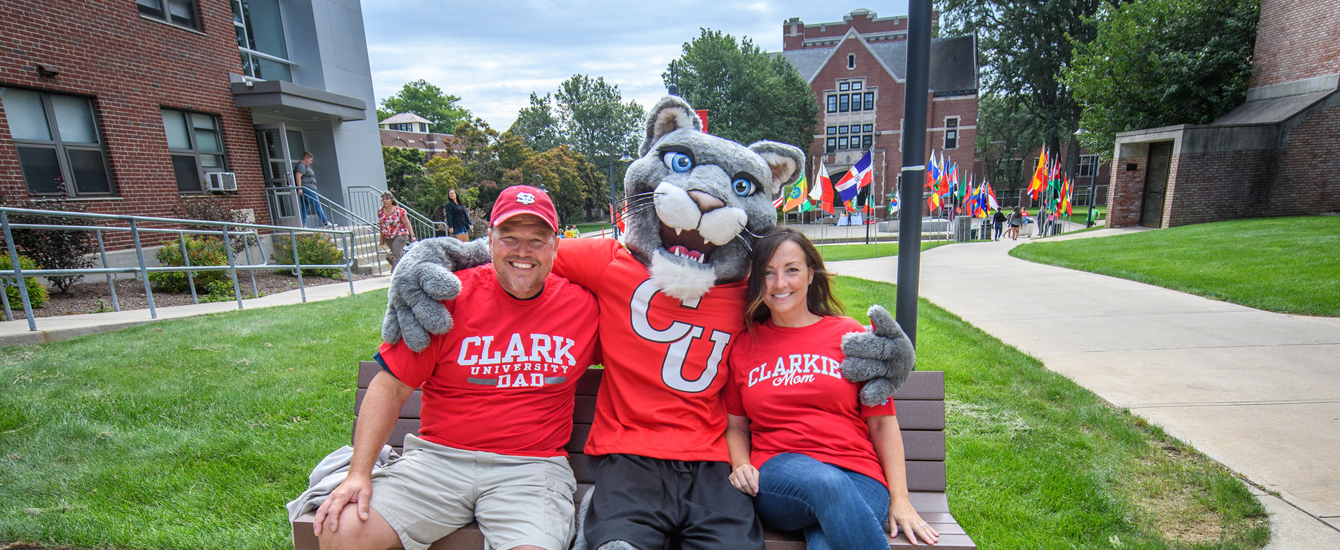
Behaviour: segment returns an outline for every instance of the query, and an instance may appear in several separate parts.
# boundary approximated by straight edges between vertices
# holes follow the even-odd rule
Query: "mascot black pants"
[[[608,541],[623,540],[643,550],[660,550],[667,539],[683,550],[716,550],[724,548],[763,550],[763,531],[755,515],[752,498],[731,486],[728,479],[731,470],[728,462],[693,462],[658,459],[640,456],[615,454],[604,457],[597,468],[593,498],[585,525],[585,534],[589,549],[598,549]]]

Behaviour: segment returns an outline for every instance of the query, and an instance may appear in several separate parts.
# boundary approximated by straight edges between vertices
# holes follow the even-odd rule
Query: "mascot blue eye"
[[[735,178],[732,183],[732,190],[739,196],[743,197],[751,195],[755,192],[756,187],[754,182],[746,178]]]
[[[664,153],[663,157],[665,164],[673,171],[677,173],[685,173],[691,170],[694,165],[693,159],[686,153],[672,151]]]

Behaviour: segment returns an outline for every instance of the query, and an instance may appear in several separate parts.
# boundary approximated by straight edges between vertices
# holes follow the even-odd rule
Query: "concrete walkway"
[[[153,319],[147,309],[53,317],[40,317],[36,319],[37,332],[31,331],[21,309],[17,313],[14,321],[0,322],[0,347],[15,345],[58,341],[83,335],[109,331],[164,320],[237,310],[237,301],[231,301],[156,308],[157,319]],[[260,308],[302,303],[302,294],[298,289],[242,301],[245,309]],[[349,284],[345,283],[306,287],[306,298],[308,302],[328,300],[350,295]],[[388,276],[354,281],[355,294],[388,288],[390,280]]]
[[[920,295],[1039,360],[1050,369],[1068,377],[1117,406],[1127,408],[1249,479],[1255,493],[1272,515],[1272,549],[1340,549],[1340,320],[1270,313],[1117,278],[1032,263],[1008,256],[1010,248],[1027,240],[958,244],[929,250],[921,256]],[[896,283],[896,257],[831,263],[828,267],[840,274]],[[1046,240],[1097,237],[1126,231],[1105,229]]]

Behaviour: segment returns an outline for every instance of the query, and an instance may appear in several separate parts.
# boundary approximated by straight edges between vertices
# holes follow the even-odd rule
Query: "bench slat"
[[[938,461],[917,461],[907,460],[905,464],[909,491],[923,491],[942,492],[946,490],[946,474],[944,462]]]
[[[944,386],[944,373],[940,371],[913,371],[909,376],[907,381],[893,396],[894,400],[939,400],[943,401],[945,393]]]

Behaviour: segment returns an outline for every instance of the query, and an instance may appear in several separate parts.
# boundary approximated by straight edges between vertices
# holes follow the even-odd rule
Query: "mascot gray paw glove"
[[[417,352],[427,347],[432,334],[443,334],[451,329],[452,318],[441,301],[454,299],[460,291],[460,281],[452,272],[457,262],[453,260],[467,244],[453,238],[423,239],[414,245],[395,267],[388,292],[388,305],[382,327],[382,337],[385,342],[393,344],[403,338],[410,349]]]
[[[871,331],[844,335],[842,346],[845,358],[840,367],[844,378],[855,383],[866,382],[860,393],[861,402],[867,406],[876,406],[888,399],[905,382],[915,363],[915,352],[909,339],[895,320],[882,306],[874,305],[867,311],[872,324]]]

